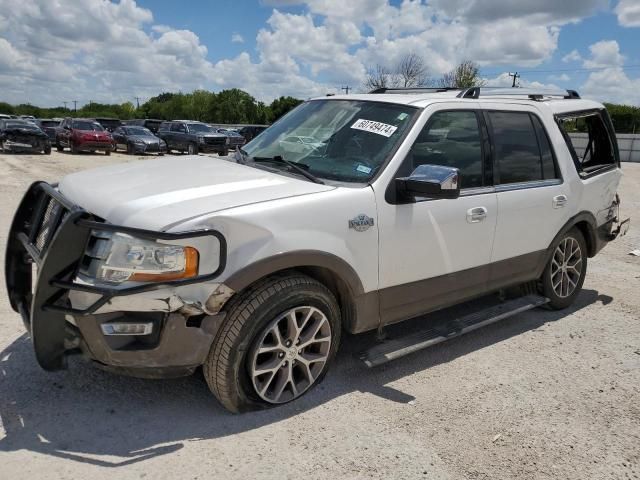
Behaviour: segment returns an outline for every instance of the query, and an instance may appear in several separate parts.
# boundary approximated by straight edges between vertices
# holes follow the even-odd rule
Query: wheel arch
[[[304,274],[318,281],[328,288],[335,296],[341,312],[343,328],[350,332],[361,331],[357,324],[362,308],[360,299],[366,297],[361,280],[353,268],[344,260],[334,255],[320,251],[305,250],[301,251],[288,252],[263,259],[247,266],[232,275],[223,282],[228,287],[234,291],[234,296],[255,284],[266,277],[285,274],[293,271]],[[227,300],[221,309],[227,304]]]

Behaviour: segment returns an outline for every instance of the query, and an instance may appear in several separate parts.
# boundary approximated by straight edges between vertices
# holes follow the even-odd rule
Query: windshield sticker
[[[358,164],[356,168],[356,171],[362,173],[367,174],[367,175],[371,173],[372,169],[372,168],[362,164]]]
[[[400,113],[397,118],[401,121],[408,117],[408,114],[403,112],[404,113]]]
[[[359,119],[349,128],[356,129],[384,136],[389,138],[397,129],[397,127],[380,122],[373,121],[364,119]]]

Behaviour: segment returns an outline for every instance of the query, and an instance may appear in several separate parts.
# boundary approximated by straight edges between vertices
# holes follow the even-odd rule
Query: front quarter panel
[[[374,196],[371,187],[350,188],[340,187],[326,192],[296,196],[229,209],[211,216],[197,218],[174,227],[174,231],[208,228],[214,228],[226,236],[228,248],[227,265],[217,282],[223,283],[234,274],[261,261],[286,254],[291,256],[298,252],[316,252],[331,255],[344,262],[355,271],[362,288],[362,294],[378,289],[378,241],[377,216]],[[349,221],[363,214],[373,220],[373,225],[360,231],[350,227]]]

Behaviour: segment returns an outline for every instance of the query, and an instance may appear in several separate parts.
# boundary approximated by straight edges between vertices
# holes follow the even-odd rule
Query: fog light
[[[101,328],[104,335],[147,335],[152,333],[153,327],[153,323],[149,322],[147,323],[107,323],[101,324]]]

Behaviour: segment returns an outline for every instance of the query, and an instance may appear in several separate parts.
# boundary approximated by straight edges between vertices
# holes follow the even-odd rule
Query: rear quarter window
[[[608,169],[618,164],[615,135],[610,125],[605,111],[592,111],[588,112],[577,112],[558,115],[556,118],[568,148],[573,158],[578,173],[582,176],[589,176]]]

